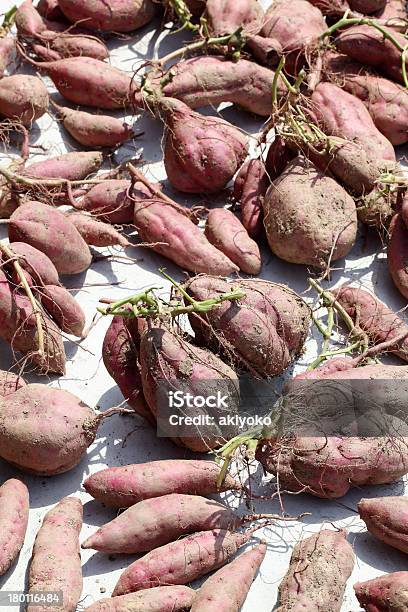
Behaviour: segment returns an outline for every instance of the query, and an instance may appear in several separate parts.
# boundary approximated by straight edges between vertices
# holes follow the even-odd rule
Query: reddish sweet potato
[[[377,298],[364,289],[344,286],[336,290],[332,291],[337,300],[355,322],[358,322],[359,327],[366,332],[373,341],[378,344],[398,337],[406,331],[407,338],[399,343],[396,347],[389,349],[394,353],[408,362],[408,326],[404,321]]]
[[[318,609],[339,612],[342,606],[346,583],[352,572],[355,562],[355,558],[352,546],[346,540],[346,532],[342,531],[323,530],[303,540],[294,547],[288,571],[279,587],[280,605],[276,610],[280,612],[304,608],[306,610]]]
[[[399,32],[405,32],[407,25],[407,13],[405,0],[386,0],[385,8],[377,12],[375,16],[378,19],[390,29]]]
[[[42,17],[52,21],[64,21],[65,19],[63,14],[59,6],[59,0],[39,0],[38,4],[37,4],[36,8],[38,12]]]
[[[347,29],[340,33],[335,42],[339,51],[360,62],[377,68],[382,72],[398,82],[404,83],[402,69],[402,64],[401,51],[388,39],[383,36],[382,32],[368,25],[357,25]],[[406,39],[403,35],[393,31],[389,31],[389,34],[400,44],[403,49],[406,45]],[[407,63],[406,57],[404,62]],[[383,28],[387,31],[387,27]]]
[[[257,572],[266,554],[266,544],[260,544],[252,549],[243,553],[226,566],[218,571],[207,579],[203,586],[199,590],[191,608],[191,612],[239,612],[245,600]]]
[[[206,20],[209,33],[213,36],[220,36],[234,32],[241,26],[245,34],[256,34],[261,30],[264,19],[264,12],[261,3],[257,0],[207,0],[203,16]]]
[[[261,272],[262,264],[259,248],[256,242],[250,238],[245,228],[234,214],[230,210],[219,208],[215,208],[209,212],[205,228],[205,234],[208,240],[238,266],[241,271],[247,274],[257,275]]]
[[[130,180],[116,179],[112,179],[96,185],[90,189],[77,205],[77,209],[89,212],[105,221],[113,223],[129,223],[133,222],[134,208],[134,203],[131,199],[127,197],[127,193],[131,186]],[[136,183],[132,195],[136,198],[148,198],[152,195],[148,189],[141,183]]]
[[[138,320],[114,317],[105,335],[103,344],[102,353],[104,364],[110,375],[115,381],[127,402],[136,412],[154,425],[155,420],[147,404],[143,395],[139,359],[141,325]]]
[[[33,5],[31,0],[25,0],[18,8],[15,15],[15,23],[18,35],[22,37],[34,38],[42,32],[47,29],[47,25]]]
[[[393,281],[398,290],[404,297],[408,299],[408,229],[403,220],[400,214],[396,214],[391,222],[390,229],[390,237],[387,252],[387,256],[388,268]]]
[[[109,51],[105,44],[98,38],[79,34],[61,33],[56,34],[54,31],[47,30],[41,33],[41,40],[44,44],[36,44],[32,45],[34,52],[45,61],[57,61],[65,58],[74,57],[80,57],[84,56],[103,61],[109,57]]]
[[[403,552],[408,553],[408,497],[386,497],[371,499],[362,499],[358,505],[358,510],[361,518],[366,524],[368,531],[381,541]]]
[[[105,115],[97,115],[73,109],[58,107],[58,111],[62,118],[63,125],[72,137],[81,144],[87,147],[115,147],[132,138],[133,136],[133,127],[116,118]]]
[[[37,534],[34,545],[29,573],[29,593],[53,592],[62,591],[63,601],[61,608],[66,612],[75,612],[82,590],[83,583],[79,545],[79,536],[82,525],[83,508],[80,500],[74,497],[65,497],[45,515],[42,525]],[[49,612],[49,605],[39,605],[34,603],[27,606],[27,612]]]
[[[175,585],[169,586],[158,587],[108,599],[103,599],[86,608],[84,612],[120,612],[131,611],[135,612],[139,611],[150,612],[187,612],[191,607],[192,602],[195,596],[195,591],[188,587]]]
[[[67,289],[63,287],[54,285],[46,285],[40,289],[41,302],[62,331],[66,333],[80,337],[83,332],[86,320],[84,312],[79,304]]]
[[[94,172],[101,166],[103,159],[102,154],[97,151],[85,152],[72,152],[63,154],[59,156],[42,161],[33,163],[25,167],[23,174],[30,177],[43,179],[52,178],[59,178],[69,180],[80,180],[85,178]]]
[[[265,194],[269,183],[264,164],[261,159],[251,159],[242,166],[235,179],[234,186],[234,197],[240,204],[240,208],[242,223],[251,238],[256,238],[262,233],[263,227],[263,212],[262,208],[263,200]]]
[[[188,282],[185,287],[188,292],[194,299],[203,300],[228,292],[232,287],[241,289],[247,296],[238,302],[225,303],[210,311],[205,316],[191,315],[190,320],[198,340],[205,345],[213,343],[226,349],[226,353],[232,353],[235,359],[251,372],[261,377],[275,376],[281,373],[301,351],[309,329],[310,315],[308,306],[297,294],[284,285],[279,285],[268,281],[252,279],[235,282],[225,279],[202,275]]]
[[[404,222],[406,227],[408,228],[408,197],[405,197],[402,203],[401,208],[401,216]]]
[[[58,273],[54,265],[47,255],[28,244],[23,242],[11,242],[10,246],[13,251],[19,258],[19,262],[23,269],[27,270],[31,277],[40,285],[59,285],[59,278]]]
[[[215,529],[228,529],[234,531],[248,521],[247,517],[239,517],[227,507],[221,503],[198,496],[173,493],[141,501],[126,510],[111,521],[100,528],[82,544],[82,548],[86,549],[90,548],[107,553],[129,554],[147,552],[174,541],[187,534]]]
[[[382,576],[365,582],[356,583],[354,586],[356,596],[361,606],[368,612],[404,612],[408,606],[408,571],[401,571]]]
[[[244,533],[236,533],[220,530],[200,532],[158,548],[131,564],[122,574],[113,592],[114,597],[120,595],[165,584],[186,584],[224,565],[236,552],[239,548],[249,541],[253,530],[249,530]]]
[[[37,77],[29,75],[19,75],[4,77],[0,80],[0,116],[19,121],[25,125],[29,125],[44,114],[48,108],[49,100],[48,92],[43,82]]]
[[[12,394],[18,389],[26,385],[26,383],[22,377],[22,376],[12,373],[14,372],[0,370],[0,397],[6,397]]]
[[[178,190],[190,193],[211,193],[220,191],[226,186],[246,157],[248,150],[247,138],[240,130],[229,123],[218,117],[208,117],[191,110],[188,106],[179,100],[172,98],[165,98],[160,103],[160,110],[165,122],[164,164],[169,181]]]
[[[351,9],[360,13],[370,15],[385,8],[386,0],[348,0]]]
[[[395,162],[395,152],[391,143],[376,127],[367,109],[362,101],[332,83],[321,82],[316,88],[311,97],[313,118],[321,125],[326,135],[335,136],[359,143],[365,150],[370,159],[380,158]]]
[[[286,167],[288,163],[292,160],[295,155],[290,149],[279,135],[276,135],[273,142],[270,144],[265,162],[265,167],[269,180],[272,181],[279,177]]]
[[[95,246],[104,247],[119,245],[125,247],[129,246],[130,244],[126,237],[121,234],[111,225],[98,220],[89,215],[81,213],[70,213],[66,216],[69,220],[76,228],[87,244]]]
[[[215,462],[195,460],[164,460],[105,469],[95,473],[86,479],[83,485],[86,491],[99,501],[109,506],[119,508],[129,507],[142,500],[158,497],[172,493],[179,493],[205,496],[229,490],[240,490],[242,486],[228,474],[220,487],[216,484],[221,469]]]
[[[337,18],[338,19],[343,16],[346,11],[351,8],[347,0],[309,0],[310,4],[320,9],[321,12],[329,17]]]
[[[37,202],[26,202],[12,214],[8,228],[10,242],[18,241],[25,242],[46,254],[54,264],[59,274],[76,274],[84,271],[91,265],[92,257],[88,246],[73,224],[69,221],[63,213],[50,206]]]
[[[28,524],[29,508],[29,493],[25,484],[19,480],[15,479],[9,479],[0,486],[0,576],[6,573],[17,557],[23,545]]]
[[[2,77],[10,61],[15,49],[15,37],[8,36],[0,39],[0,77]]]
[[[142,241],[153,244],[152,249],[174,262],[184,269],[197,273],[202,272],[212,274],[228,275],[239,270],[237,266],[209,242],[199,228],[188,218],[169,205],[157,198],[136,202],[134,206],[134,224]]]
[[[80,21],[82,26],[92,30],[96,30],[112,32],[130,32],[142,27],[151,21],[155,14],[155,3],[150,0],[110,0],[109,5],[102,0],[59,0],[59,6],[65,16],[73,23]]]
[[[274,254],[286,261],[294,263],[325,268],[330,260],[335,261],[346,256],[354,245],[357,231],[357,215],[354,201],[343,188],[332,179],[321,172],[307,160],[298,157],[289,163],[281,176],[270,185],[264,200],[264,224],[269,245]]]

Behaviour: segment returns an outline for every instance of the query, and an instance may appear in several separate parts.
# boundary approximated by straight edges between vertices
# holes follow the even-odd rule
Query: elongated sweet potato
[[[257,275],[261,272],[262,263],[259,248],[256,242],[250,238],[245,228],[234,214],[230,210],[219,208],[215,208],[210,211],[206,222],[205,230],[205,234],[208,240],[238,266],[241,271],[247,274]]]
[[[16,120],[28,126],[45,113],[48,107],[49,101],[48,91],[42,80],[35,76],[19,74],[1,78],[0,83],[0,116],[7,118],[11,120]]]
[[[16,42],[14,38],[10,36],[0,39],[0,77],[2,77],[10,61],[15,49],[16,44],[14,43]]]
[[[225,255],[211,244],[197,226],[188,218],[169,205],[156,198],[142,200],[134,203],[134,224],[142,241],[152,243],[153,250],[173,261],[184,269],[197,273],[202,272],[212,274],[228,275],[239,270],[238,267]]]
[[[220,569],[214,574],[208,578],[204,584],[200,589],[195,599],[191,608],[191,612],[239,612],[245,600],[257,572],[265,556],[266,550],[266,544],[260,544],[252,549],[241,554],[226,566]]]
[[[47,29],[47,25],[33,5],[31,0],[24,0],[24,2],[19,6],[14,19],[19,37],[23,37],[34,38],[43,31]]]
[[[88,57],[103,61],[109,57],[109,51],[103,41],[96,37],[81,34],[59,33],[47,30],[41,33],[41,37],[42,45],[35,45],[35,52],[46,61],[48,61],[47,53],[51,53],[50,61],[55,61],[71,57]]]
[[[252,34],[256,34],[261,30],[264,19],[264,12],[261,3],[257,0],[206,0],[205,9],[203,16],[206,20],[208,29],[212,36],[220,36],[233,33],[242,26],[245,35]]]
[[[102,0],[59,0],[59,6],[65,16],[73,23],[81,22],[81,26],[93,30],[98,30],[110,32],[130,32],[142,27],[151,21],[155,14],[155,3],[150,0],[110,0],[108,5]]]
[[[346,531],[334,531],[325,529],[303,540],[294,547],[288,571],[279,587],[280,606],[276,609],[280,612],[302,607],[306,610],[329,610],[333,612],[340,612],[342,605],[346,583],[352,572],[355,562],[355,558],[352,546],[346,540]]]
[[[248,150],[247,137],[240,130],[221,118],[205,116],[194,111],[181,101],[173,98],[164,98],[160,103],[160,111],[165,123],[164,163],[168,179],[175,188],[181,191],[191,193],[211,193],[220,191],[226,186],[246,157]]]
[[[192,602],[195,596],[195,591],[189,587],[172,585],[174,586],[169,586],[157,587],[121,596],[103,599],[86,608],[84,612],[123,612],[126,610],[137,612],[138,610],[146,612],[187,612],[191,607]]]
[[[69,180],[80,180],[85,178],[97,170],[101,166],[103,159],[102,154],[97,151],[87,152],[71,152],[39,162],[35,162],[26,166],[23,172],[26,176],[45,179],[48,178],[59,178]]]
[[[141,327],[138,320],[114,317],[105,335],[102,350],[102,354],[105,367],[118,386],[127,402],[137,413],[145,418],[154,425],[155,420],[145,400],[142,389],[142,382],[140,370],[139,356]]]
[[[15,479],[9,479],[0,486],[0,576],[6,573],[17,557],[23,545],[28,524],[29,508],[29,493],[25,484],[19,480]]]
[[[122,574],[113,592],[114,597],[120,595],[165,584],[186,584],[224,565],[236,552],[243,545],[248,542],[254,530],[252,529],[242,533],[235,533],[224,530],[216,530],[200,532],[158,548],[131,564]]]
[[[213,461],[187,460],[175,460],[164,460],[105,469],[95,473],[88,477],[83,484],[86,491],[99,501],[111,507],[122,508],[131,506],[142,500],[158,497],[172,493],[179,493],[204,496],[229,490],[240,490],[242,486],[228,474],[220,487],[216,484],[221,468]]]
[[[59,6],[59,0],[39,0],[36,7],[37,11],[42,17],[52,21],[64,21],[65,19],[63,14]]]
[[[82,548],[86,549],[90,548],[107,553],[124,553],[129,554],[147,552],[174,541],[187,534],[215,529],[228,529],[234,531],[240,527],[248,519],[239,517],[227,507],[220,503],[199,496],[173,493],[141,501],[126,510],[114,519],[100,528],[82,543]]]
[[[261,377],[275,376],[281,373],[301,351],[309,329],[310,315],[308,306],[298,295],[286,286],[262,280],[250,279],[237,282],[206,275],[202,275],[188,282],[184,287],[194,299],[203,300],[228,292],[233,287],[242,290],[246,296],[238,302],[225,303],[210,311],[203,317],[194,314],[189,317],[198,341],[205,345],[214,344],[233,354],[235,359],[251,372]]]
[[[132,138],[133,134],[133,128],[128,124],[116,118],[105,115],[96,115],[82,111],[59,107],[58,111],[61,116],[64,127],[69,132],[71,136],[81,144],[88,147],[115,147]]]
[[[41,301],[43,305],[62,331],[79,337],[82,335],[86,321],[85,314],[80,305],[71,294],[68,290],[61,286],[51,285],[46,285],[40,289]]]
[[[126,237],[124,236],[111,225],[98,220],[89,215],[82,213],[69,213],[67,216],[68,220],[74,225],[82,237],[88,245],[104,247],[119,245],[125,247],[129,246],[130,244]]]
[[[298,157],[289,163],[281,176],[270,185],[264,200],[264,223],[269,245],[274,254],[288,262],[324,268],[328,265],[329,260],[334,261],[346,256],[354,245],[357,231],[357,215],[354,201],[348,193],[331,178],[321,172],[307,160]]]
[[[366,524],[368,531],[381,541],[403,552],[408,553],[408,497],[391,497],[386,497],[371,499],[362,499],[358,505],[358,510],[361,518]]]
[[[18,256],[20,265],[25,269],[36,282],[41,285],[59,285],[59,278],[57,270],[52,262],[47,255],[28,244],[23,242],[11,242],[10,247],[14,253]]]
[[[407,25],[407,13],[405,0],[387,0],[384,8],[374,15],[378,19],[391,30],[394,30],[398,32],[405,32]]]
[[[240,208],[242,223],[251,238],[256,238],[262,233],[263,225],[263,212],[262,208],[263,200],[265,194],[269,183],[264,164],[261,159],[251,159],[242,166],[235,179],[234,184],[234,197],[240,204]]]
[[[0,397],[6,397],[12,394],[18,389],[26,385],[26,383],[22,376],[12,373],[14,372],[0,370]]]
[[[390,229],[390,237],[387,252],[387,259],[389,272],[396,287],[403,296],[408,299],[408,229],[399,213],[392,218]]]
[[[75,612],[82,590],[83,583],[79,545],[79,535],[81,530],[83,511],[81,501],[74,497],[65,497],[45,515],[42,525],[38,532],[35,540],[29,573],[29,593],[62,591],[63,601],[60,609],[66,612]],[[49,605],[39,605],[34,603],[27,606],[27,612],[45,612],[49,609]]]
[[[59,274],[75,274],[83,272],[91,265],[92,257],[88,246],[73,224],[69,221],[63,213],[50,206],[37,202],[26,202],[16,210],[10,218],[8,228],[9,238],[11,242],[19,241],[27,243],[46,254],[54,264]]]
[[[382,576],[365,582],[359,582],[354,585],[354,589],[358,600],[363,609],[369,612],[387,612],[392,610],[392,612],[404,612],[408,606],[408,571],[401,571]]]

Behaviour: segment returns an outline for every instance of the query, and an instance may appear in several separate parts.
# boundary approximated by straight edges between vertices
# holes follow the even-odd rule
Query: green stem
[[[278,66],[275,72],[272,84],[272,101],[273,109],[277,109],[278,95],[278,81],[284,67],[285,63],[285,57],[282,55]]]
[[[182,26],[178,31],[186,29],[192,31],[197,31],[199,28],[199,26],[194,24],[191,22],[192,14],[189,9],[184,0],[168,0],[168,4],[171,6],[179,21],[181,22]]]

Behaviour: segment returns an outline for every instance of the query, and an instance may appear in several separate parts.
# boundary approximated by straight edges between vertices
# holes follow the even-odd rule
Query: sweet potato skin
[[[408,300],[408,229],[403,220],[400,214],[396,214],[391,221],[390,230],[390,237],[387,250],[387,259],[389,272],[394,283],[399,292]]]
[[[408,581],[408,571],[401,571],[382,576],[365,582],[356,583],[354,586],[356,596],[361,606],[368,612],[386,612],[392,610],[392,612],[404,612],[408,606],[408,591],[407,587]]]
[[[126,195],[131,186],[130,180],[116,179],[110,179],[94,186],[87,192],[77,205],[77,210],[81,210],[92,213],[103,221],[113,223],[124,224],[133,222],[134,208],[134,202]],[[151,193],[140,183],[136,183],[133,192],[133,197],[146,198],[151,197]]]
[[[12,372],[0,370],[0,397],[6,397],[10,395],[20,388],[26,385],[25,380],[20,376]]]
[[[236,612],[241,609],[257,572],[266,554],[266,544],[260,544],[252,549],[241,554],[227,565],[208,578],[198,592],[191,608],[191,612]]]
[[[333,612],[340,612],[346,583],[352,572],[354,566],[355,558],[352,546],[345,539],[346,533],[342,531],[323,530],[303,540],[294,547],[288,572],[279,587],[280,605],[276,611],[283,612],[289,610],[305,609],[310,610],[329,610]]]
[[[27,37],[29,38],[34,37],[39,34],[47,28],[46,24],[39,13],[34,7],[31,0],[25,0],[18,8],[15,15],[15,23],[18,35],[21,37]]]
[[[17,557],[23,545],[28,524],[29,508],[29,493],[25,484],[19,480],[15,479],[9,479],[0,486],[0,576],[6,573]]]
[[[241,220],[244,227],[251,238],[256,238],[261,235],[263,228],[263,211],[262,206],[264,197],[269,183],[264,164],[261,159],[251,159],[242,166],[235,179],[234,184],[234,199],[240,203]]]
[[[84,146],[89,147],[115,147],[132,138],[133,134],[133,127],[117,118],[106,115],[97,115],[81,111],[64,108],[59,110],[62,117],[64,127],[74,139]]]
[[[74,497],[65,497],[45,515],[42,525],[36,536],[29,572],[29,592],[54,591],[63,591],[63,605],[57,608],[65,612],[75,612],[82,590],[83,585],[79,544],[79,535],[82,525],[83,508],[80,500]],[[27,612],[46,612],[50,606],[35,605],[27,605]]]
[[[59,285],[59,275],[53,263],[45,254],[26,243],[22,242],[11,242],[10,246],[13,251],[19,258],[19,263],[39,284],[54,285]]]
[[[105,247],[119,245],[127,248],[130,244],[126,237],[109,224],[98,220],[89,215],[81,213],[71,213],[67,215],[68,220],[74,225],[87,244],[100,247]]]
[[[130,32],[142,27],[151,21],[155,14],[155,4],[150,0],[110,0],[109,6],[102,0],[60,0],[59,3],[60,8],[67,19],[73,23],[83,20],[80,26],[93,30],[97,30],[109,32]]]
[[[52,178],[59,178],[69,180],[80,180],[85,178],[89,175],[98,170],[102,163],[103,159],[102,154],[97,151],[92,152],[71,152],[43,161],[33,163],[25,167],[23,174],[30,177],[43,179]]]
[[[361,518],[366,524],[368,531],[381,541],[403,552],[408,553],[408,498],[399,496],[391,497],[381,497],[373,499],[362,499],[358,505],[358,510]]]
[[[65,287],[54,285],[46,285],[40,289],[41,301],[48,312],[63,332],[74,335],[78,337],[82,335],[85,326],[86,318],[85,313],[77,301]]]
[[[212,36],[220,36],[234,32],[241,26],[246,34],[256,34],[261,30],[264,19],[264,12],[262,6],[258,0],[207,0],[203,17],[207,20],[207,27]]]
[[[149,499],[172,493],[199,495],[205,496],[229,490],[240,490],[242,486],[228,474],[219,488],[216,482],[221,469],[215,462],[195,460],[174,460],[162,460],[139,464],[104,469],[88,477],[83,484],[86,491],[99,501],[110,507],[121,508],[129,507],[144,499]]]
[[[326,176],[306,160],[299,157],[289,163],[278,179],[271,184],[264,199],[264,224],[269,245],[274,254],[288,262],[326,268],[330,257],[333,262],[346,256],[354,245],[357,231],[357,215],[354,201],[348,193],[330,177]]]
[[[0,77],[2,77],[6,68],[10,61],[16,46],[14,37],[7,36],[0,39]]]
[[[230,211],[226,209],[215,208],[209,212],[205,228],[205,234],[210,243],[221,251],[246,274],[256,275],[260,273],[262,266],[260,251],[256,242],[251,239],[245,228],[234,214]]]
[[[38,77],[30,75],[14,75],[3,77],[0,82],[0,116],[13,120],[19,121],[25,125],[29,126],[46,112],[49,102],[49,97],[47,89],[42,81]]]
[[[187,612],[191,607],[195,595],[195,591],[187,586],[178,585],[157,587],[117,597],[103,599],[86,608],[84,612],[137,612],[138,610],[146,612]]]
[[[386,0],[348,0],[351,9],[363,14],[367,14],[370,15],[385,8]]]

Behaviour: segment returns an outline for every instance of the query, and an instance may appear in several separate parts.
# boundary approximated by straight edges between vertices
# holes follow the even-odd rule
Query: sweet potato
[[[218,487],[217,482],[221,468],[214,462],[195,460],[174,460],[162,460],[105,469],[95,473],[88,477],[83,484],[86,491],[93,497],[107,506],[119,508],[129,507],[144,499],[154,498],[173,493],[179,493],[205,496],[229,490],[240,490],[242,486],[228,474],[222,484]]]
[[[20,388],[26,385],[26,383],[22,377],[22,376],[12,373],[14,372],[0,370],[0,397],[6,397],[10,395]]]
[[[395,194],[384,192],[379,189],[375,189],[357,201],[356,200],[358,218],[363,223],[369,226],[377,228],[383,234],[384,229],[388,230],[391,220],[395,213],[394,207],[395,205]]]
[[[252,549],[241,554],[226,566],[220,569],[214,574],[208,578],[197,594],[194,600],[191,608],[191,612],[239,612],[245,600],[257,572],[265,556],[266,550],[266,544],[260,544]]]
[[[173,493],[141,501],[130,507],[111,521],[103,526],[83,542],[82,548],[86,549],[90,548],[107,553],[129,554],[147,552],[174,541],[187,534],[215,529],[228,529],[234,531],[249,519],[245,517],[239,517],[227,507],[221,503],[198,496]]]
[[[404,222],[406,227],[408,228],[408,197],[404,197],[404,198],[401,205],[401,216]]]
[[[375,17],[388,27],[390,30],[394,30],[398,32],[405,32],[407,25],[407,14],[405,0],[387,0],[384,8],[376,13]]]
[[[215,395],[219,392],[228,396],[228,407],[192,406],[182,406],[183,416],[211,415],[214,422],[214,426],[194,425],[186,428],[180,427],[180,440],[176,437],[176,441],[197,452],[206,452],[221,445],[226,441],[218,427],[218,416],[236,415],[239,405],[239,388],[237,374],[218,357],[208,350],[197,347],[175,333],[163,327],[151,327],[141,336],[140,353],[140,361],[144,396],[154,416],[160,420],[163,432],[167,435],[173,431],[169,426],[171,414],[166,412],[170,407],[167,397],[167,407],[164,403],[169,389],[180,390],[185,394],[189,394],[193,397]]]
[[[6,573],[17,557],[23,545],[28,524],[29,508],[29,493],[25,484],[19,480],[15,479],[9,479],[0,486],[0,576]]]
[[[157,587],[117,597],[103,599],[86,608],[84,612],[123,612],[128,611],[139,612],[187,612],[191,607],[192,602],[195,596],[195,591],[187,586],[169,586]]]
[[[150,0],[110,0],[109,5],[102,0],[59,0],[59,4],[60,8],[69,21],[76,23],[80,20],[82,26],[92,30],[97,30],[111,32],[130,32],[142,27],[151,21],[155,14],[155,3]]]
[[[186,584],[222,566],[235,554],[238,549],[249,541],[254,529],[251,529],[244,533],[232,532],[224,530],[216,530],[200,532],[161,547],[150,552],[130,565],[122,574],[114,589],[113,597],[140,590],[147,589],[165,584]]]
[[[115,147],[132,138],[133,136],[133,128],[128,124],[116,118],[105,115],[97,115],[73,109],[58,107],[58,111],[62,119],[63,124],[65,128],[74,139],[84,146],[89,147]]]
[[[82,237],[88,245],[104,247],[119,245],[127,248],[130,244],[126,237],[119,232],[111,225],[98,220],[89,215],[82,213],[69,213],[67,216],[68,220],[74,225]]]
[[[269,183],[264,164],[261,159],[251,159],[242,166],[235,179],[234,184],[234,199],[240,203],[240,208],[242,223],[251,238],[255,238],[259,237],[263,229],[263,212],[262,207],[263,199]]]
[[[392,218],[390,229],[390,237],[387,252],[387,256],[388,268],[392,279],[397,289],[404,297],[408,299],[408,229],[399,213]]]
[[[335,136],[358,143],[364,148],[370,159],[380,158],[395,162],[395,152],[391,143],[376,127],[367,109],[362,101],[332,83],[321,82],[316,88],[311,97],[313,117],[321,126],[326,135]]]
[[[59,0],[39,0],[36,7],[38,13],[44,18],[53,21],[64,21],[65,19],[63,14],[59,6]]]
[[[329,610],[333,612],[340,612],[342,605],[346,583],[353,570],[355,558],[352,546],[346,541],[346,531],[334,531],[325,529],[301,541],[294,547],[288,571],[279,587],[280,604],[276,611],[281,612],[303,608],[308,611]]]
[[[290,149],[279,135],[276,135],[273,142],[270,144],[265,162],[265,168],[269,181],[273,181],[280,176],[288,164],[295,156],[295,155]]]
[[[243,59],[234,62],[219,56],[202,56],[179,62],[170,68],[165,77],[166,84],[163,88],[163,95],[170,97],[177,98],[193,109],[209,105],[217,106],[220,102],[231,102],[252,113],[262,116],[269,116],[271,111],[271,95],[274,72],[253,62]],[[133,101],[138,108],[145,108],[144,95],[140,92],[135,92]],[[285,93],[285,88],[280,78],[278,84],[278,93]],[[151,84],[160,89],[161,78]]]
[[[59,278],[58,273],[54,265],[47,255],[28,244],[23,242],[11,242],[10,247],[19,259],[20,264],[39,285],[59,285]]]
[[[133,222],[134,206],[134,202],[126,195],[131,186],[131,181],[122,179],[110,179],[92,187],[80,201],[77,205],[77,210],[83,210],[91,213],[101,218],[101,220],[119,224]],[[136,183],[133,192],[133,197],[147,198],[152,196],[149,190],[140,183]]]
[[[403,340],[396,346],[390,348],[391,351],[402,359],[408,362],[408,325],[396,314],[377,298],[364,289],[345,286],[343,286],[332,292],[339,304],[345,309],[348,314],[359,327],[367,333],[371,340],[378,344],[396,338],[405,332],[407,333],[407,338]]]
[[[23,174],[30,177],[43,179],[52,178],[59,178],[69,180],[80,180],[85,178],[97,170],[102,164],[103,158],[101,153],[97,151],[85,152],[71,152],[39,162],[35,162],[25,167]]]
[[[358,510],[361,518],[366,524],[368,531],[381,541],[403,552],[408,553],[408,498],[399,496],[391,497],[381,497],[373,499],[362,499],[358,505]]]
[[[369,612],[404,612],[408,606],[408,571],[401,571],[378,577],[369,581],[356,583],[354,586],[356,596],[361,606]]]
[[[98,38],[80,34],[58,33],[46,30],[41,35],[41,40],[44,44],[35,44],[31,46],[36,55],[46,61],[57,61],[65,58],[76,57],[88,57],[103,61],[109,57],[109,51],[105,44]]]
[[[298,157],[289,163],[280,177],[271,184],[264,198],[264,224],[269,245],[275,255],[288,262],[325,268],[330,260],[335,261],[344,257],[349,253],[355,242],[357,230],[357,215],[354,201],[345,190],[332,179],[321,172],[307,160]]]
[[[248,139],[240,130],[221,118],[205,116],[193,111],[185,104],[179,100],[172,98],[165,98],[160,103],[160,112],[165,124],[164,163],[168,179],[174,188],[189,193],[211,193],[220,191],[226,186],[244,160],[248,152]]]
[[[27,243],[46,254],[54,264],[59,274],[77,274],[86,270],[91,265],[92,257],[88,246],[73,224],[69,221],[63,213],[52,207],[39,202],[26,202],[15,211],[10,218],[8,229],[9,238],[11,242],[19,241]]]
[[[261,3],[257,0],[207,0],[203,17],[205,18],[209,33],[216,37],[235,32],[238,28],[242,27],[245,35],[252,34],[256,34],[261,30],[264,19],[264,12]]]
[[[43,476],[50,476],[68,471],[79,463],[87,448],[94,440],[102,415],[96,415],[94,411],[75,396],[67,391],[38,384],[29,384],[2,400],[0,416],[0,457],[24,471]]]
[[[143,396],[139,357],[141,328],[138,320],[119,317],[114,317],[104,337],[102,352],[104,364],[110,375],[115,381],[127,402],[137,413],[155,425],[155,420]]]
[[[298,295],[286,286],[262,280],[251,279],[235,282],[220,278],[203,275],[188,282],[184,287],[194,299],[203,300],[228,292],[232,287],[241,289],[247,296],[238,302],[225,303],[213,309],[203,317],[194,314],[190,315],[190,321],[198,341],[205,345],[214,344],[223,347],[227,354],[232,353],[235,360],[255,375],[262,377],[268,377],[280,374],[301,351],[309,329],[310,315],[308,306]]]
[[[14,37],[8,36],[0,39],[0,79],[4,75],[4,71],[5,71],[10,61],[15,49],[16,43]]]
[[[29,572],[29,593],[62,591],[63,599],[60,609],[66,612],[75,612],[82,590],[83,583],[79,545],[79,535],[81,530],[83,511],[81,501],[74,497],[65,497],[46,514],[35,540]],[[49,605],[39,605],[34,603],[27,606],[27,612],[49,612]]]
[[[209,212],[205,228],[205,234],[208,240],[238,266],[241,271],[247,274],[257,275],[261,272],[262,263],[259,248],[256,242],[250,238],[245,228],[238,219],[231,211],[221,208],[215,208]]]
[[[135,202],[134,209],[134,224],[138,231],[139,236],[143,242],[152,243],[152,250],[166,257],[177,264],[183,269],[197,273],[203,272],[213,274],[228,275],[239,270],[238,267],[226,256],[209,242],[199,228],[188,218],[169,205],[156,197],[154,198]]]
[[[386,0],[348,0],[351,9],[360,13],[370,15],[385,8]]]
[[[321,12],[329,17],[340,19],[344,14],[350,7],[348,0],[309,0],[310,4],[320,9]]]
[[[68,290],[63,287],[54,285],[46,285],[40,289],[41,300],[42,304],[59,327],[63,332],[74,335],[78,337],[82,335],[86,321],[85,314],[80,305],[71,294]]]
[[[356,25],[341,32],[335,41],[336,46],[339,51],[347,55],[353,59],[367,65],[375,67],[392,79],[403,84],[402,58],[400,50],[387,38],[378,30],[368,25]],[[406,39],[403,35],[388,29],[384,26],[384,30],[399,43],[403,49],[406,45]],[[407,61],[405,57],[405,65]]]
[[[47,25],[33,5],[31,0],[25,0],[17,9],[14,19],[18,35],[20,37],[34,38],[42,32],[47,29]]]
[[[29,75],[19,75],[4,77],[0,80],[0,116],[4,117],[11,120],[17,120],[25,125],[29,126],[46,112],[49,102],[48,92],[43,82],[37,77]]]

